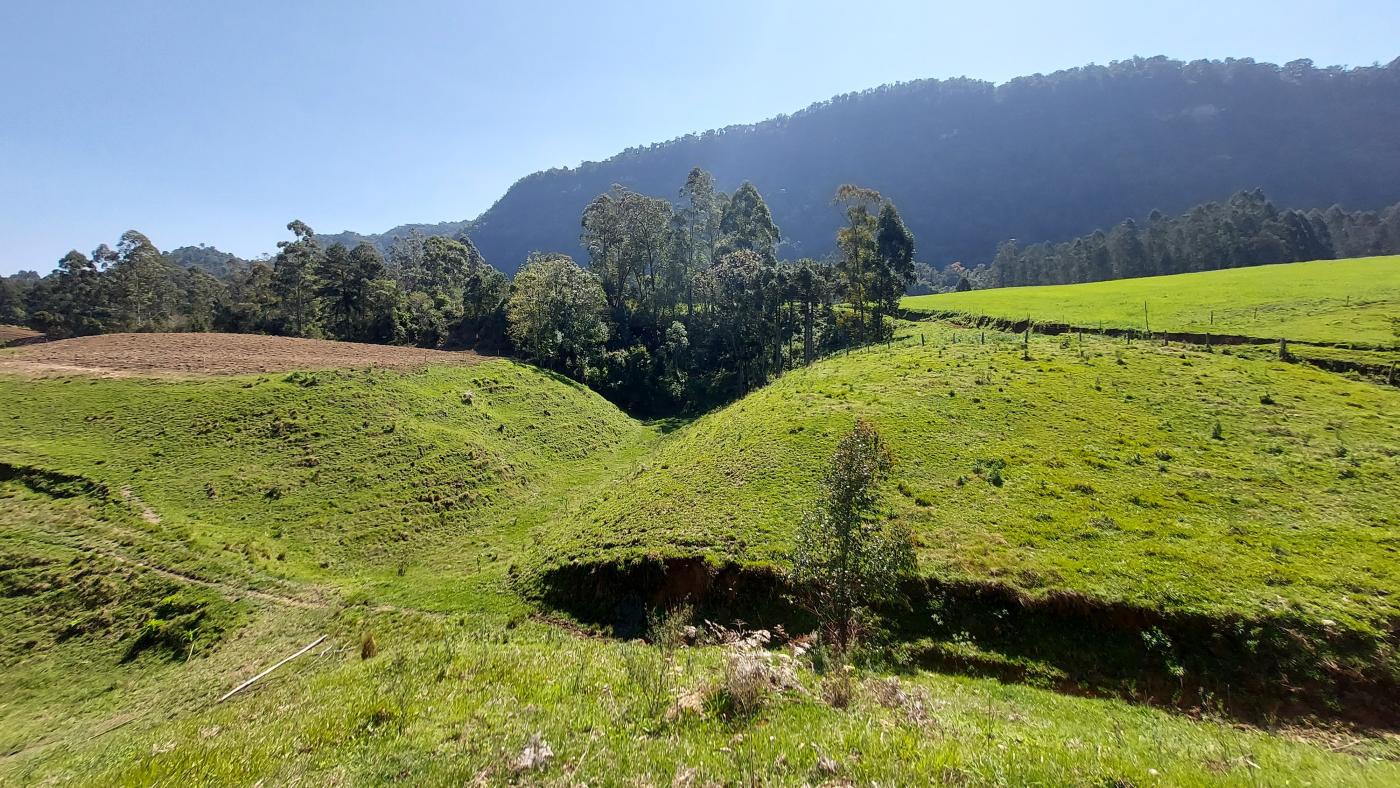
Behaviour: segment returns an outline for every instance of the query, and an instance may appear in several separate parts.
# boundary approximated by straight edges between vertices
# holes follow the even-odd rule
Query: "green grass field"
[[[1068,588],[1094,596],[1210,614],[1271,611],[1286,607],[1376,630],[1398,614],[1393,532],[1400,522],[1394,489],[1400,473],[1400,392],[1292,365],[1119,340],[1034,338],[1026,361],[1017,338],[991,332],[983,345],[974,333],[941,329],[928,344],[865,349],[803,369],[673,435],[636,470],[630,484],[609,491],[585,510],[586,526],[543,549],[557,560],[664,551],[764,564],[779,561],[796,522],[816,493],[818,475],[837,438],[858,416],[873,421],[890,442],[896,457],[894,515],[910,523],[922,542],[921,560],[928,573],[954,577],[999,578],[1027,589]],[[1223,438],[1210,436],[1218,420]]]
[[[1391,256],[1249,267],[1158,277],[1107,281],[1073,285],[1008,288],[906,297],[902,304],[907,311],[929,314],[953,313],[1017,321],[1026,320],[1094,328],[1143,330],[1145,325],[1155,332],[1172,332],[1225,334],[1303,342],[1353,344],[1359,347],[1400,347],[1395,320],[1400,318],[1400,257]]]
[[[1299,365],[1105,338],[1034,337],[1027,361],[1017,337],[930,327],[923,341],[853,352],[799,371],[671,436],[620,485],[585,507],[574,529],[553,532],[539,551],[545,574],[576,566],[621,565],[651,556],[703,556],[716,565],[779,566],[796,523],[814,498],[824,458],[858,416],[875,423],[897,457],[890,514],[914,529],[922,573],[936,581],[995,589],[1035,603],[1076,595],[1089,607],[1156,611],[1183,621],[1244,622],[1293,633],[1334,657],[1333,645],[1384,676],[1398,669],[1391,649],[1400,577],[1395,536],[1400,510],[1394,491],[1400,475],[1400,392]],[[996,643],[1002,655],[1048,677],[1113,671],[1120,654],[1081,664],[1071,642],[1055,654],[1042,643]]]
[[[1324,662],[1352,672],[1395,671],[1400,391],[1277,360],[1101,338],[1033,337],[1027,361],[1015,336],[923,322],[902,327],[903,342],[829,358],[691,423],[639,424],[583,387],[512,361],[396,372],[367,370],[185,379],[0,379],[0,784],[58,781],[111,785],[333,782],[647,784],[759,781],[993,784],[1220,783],[1394,784],[1400,777],[1400,746],[1385,731],[1345,727],[1320,706],[1321,720],[1243,726],[1222,715],[1226,698],[1184,697],[1212,666],[1210,648],[1182,640],[1191,625],[1231,628],[1271,660],[1285,635],[1304,675]],[[956,587],[1007,591],[1026,606],[965,603],[907,611],[883,651],[863,661],[851,709],[823,702],[822,674],[801,661],[790,684],[749,717],[677,704],[718,682],[727,652],[714,644],[676,650],[594,636],[539,600],[554,571],[673,556],[777,567],[827,453],[858,414],[877,423],[899,460],[888,494],[891,512],[917,531],[921,574]],[[1069,598],[1098,611],[1145,611],[1162,621],[1089,632],[1037,604]],[[327,643],[222,705],[218,696],[324,633]],[[1178,684],[1191,717],[1141,702],[1172,700],[1139,681],[1147,669]],[[517,774],[510,765],[534,733],[556,753],[544,770]],[[1096,689],[1128,700],[1075,697]],[[367,633],[378,654],[361,659]]]

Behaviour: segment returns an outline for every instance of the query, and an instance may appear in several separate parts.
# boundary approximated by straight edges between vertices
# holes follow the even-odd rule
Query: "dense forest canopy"
[[[453,223],[449,236],[465,228],[482,253],[511,271],[533,250],[585,255],[576,230],[577,217],[592,198],[616,183],[641,194],[668,194],[694,165],[713,173],[718,189],[731,190],[748,180],[764,194],[784,235],[780,256],[821,258],[835,250],[835,231],[843,218],[829,198],[842,183],[872,184],[897,204],[921,244],[920,260],[939,269],[958,259],[970,267],[989,262],[1000,240],[1060,241],[1158,210],[1171,215],[1243,188],[1261,187],[1281,204],[1308,208],[1339,203],[1350,208],[1377,208],[1400,198],[1400,59],[1373,68],[1318,68],[1305,59],[1279,66],[1246,59],[1183,62],[1155,56],[1019,78],[1001,85],[971,79],[919,80],[836,97],[788,116],[631,149],[605,161],[536,173],[517,182],[497,203],[470,224]],[[335,235],[347,245],[366,239],[384,250],[411,225],[377,236]]]

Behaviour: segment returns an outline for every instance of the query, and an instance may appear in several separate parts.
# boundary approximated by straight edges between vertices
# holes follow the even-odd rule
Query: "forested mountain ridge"
[[[787,258],[824,256],[843,217],[829,197],[842,182],[866,183],[899,204],[919,243],[919,259],[939,268],[956,259],[972,265],[990,261],[999,242],[1011,236],[1029,242],[1062,240],[1156,210],[1173,213],[1245,188],[1262,187],[1278,204],[1308,208],[1339,203],[1348,208],[1375,208],[1400,200],[1400,60],[1382,66],[1317,68],[1304,59],[1281,66],[1244,59],[1184,62],[1158,56],[1019,78],[1001,85],[974,79],[918,80],[835,97],[790,115],[627,150],[605,161],[535,173],[519,180],[492,207],[468,225],[470,236],[489,261],[510,273],[534,250],[561,251],[581,257],[578,218],[588,201],[617,182],[637,192],[671,196],[692,166],[713,172],[718,188],[729,190],[749,180],[766,196],[785,241],[779,253]],[[385,249],[408,226],[365,238]]]
[[[426,237],[431,236],[455,237],[471,226],[471,220],[431,223],[415,223],[399,225],[382,233],[367,235],[348,230],[331,234],[317,234],[317,241],[328,247],[337,243],[352,248],[361,243],[369,243],[377,247],[381,252],[387,254],[395,239],[406,238],[415,233]]]

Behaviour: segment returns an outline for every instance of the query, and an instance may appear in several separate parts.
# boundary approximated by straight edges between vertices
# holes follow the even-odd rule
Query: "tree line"
[[[1101,230],[1064,242],[1023,245],[1014,239],[1001,243],[991,264],[969,273],[969,279],[979,287],[996,287],[1072,283],[1169,274],[1279,263],[1400,253],[1400,203],[1378,211],[1347,211],[1335,205],[1326,210],[1279,210],[1258,190],[1237,192],[1225,202],[1209,202],[1195,207],[1175,218],[1154,210],[1143,226],[1128,218],[1107,232]]]
[[[674,202],[616,186],[588,203],[581,217],[581,238],[588,257],[583,267],[564,254],[532,254],[515,278],[507,309],[510,340],[519,355],[588,383],[625,408],[638,412],[672,412],[700,407],[740,396],[786,370],[841,347],[888,338],[899,298],[914,279],[914,239],[892,203],[873,190],[844,185],[832,199],[846,217],[836,243],[841,251],[828,261],[778,259],[781,234],[761,193],[747,182],[730,194],[717,189],[709,172],[696,168],[689,173]]]
[[[446,344],[499,346],[505,330],[501,313],[509,284],[505,276],[488,265],[467,239],[412,236],[396,243],[388,261],[370,244],[321,246],[306,223],[296,220],[287,225],[293,239],[278,243],[279,251],[271,260],[248,263],[215,251],[206,255],[213,264],[184,266],[159,251],[149,238],[136,230],[125,232],[114,248],[103,243],[90,256],[75,250],[63,255],[54,271],[43,278],[31,272],[0,280],[0,322],[23,323],[54,339],[112,332],[186,331],[222,331],[438,347]]]
[[[124,331],[223,331],[436,347],[465,347],[517,355],[586,383],[633,412],[660,414],[699,408],[742,395],[783,371],[841,347],[886,339],[900,297],[915,282],[914,239],[893,203],[875,191],[847,184],[831,200],[844,218],[836,239],[837,253],[824,260],[779,260],[781,233],[760,191],[747,182],[730,194],[717,189],[710,174],[696,167],[671,201],[615,186],[589,203],[580,218],[580,236],[588,258],[581,264],[563,253],[531,253],[512,279],[488,263],[465,233],[453,238],[412,232],[395,240],[386,253],[370,243],[324,245],[305,222],[293,221],[273,258],[249,263],[205,247],[189,247],[163,255],[147,236],[133,230],[89,255],[70,250],[47,277],[29,272],[0,280],[0,322],[24,324],[55,338]]]

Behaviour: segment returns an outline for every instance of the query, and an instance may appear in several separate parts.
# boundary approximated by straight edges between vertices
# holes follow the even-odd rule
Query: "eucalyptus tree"
[[[837,189],[833,202],[845,209],[846,223],[837,233],[837,245],[840,253],[838,268],[847,300],[856,311],[858,331],[866,331],[866,311],[872,297],[871,278],[872,270],[877,264],[877,244],[878,220],[874,213],[885,201],[877,191],[845,183]]]
[[[781,234],[773,219],[770,209],[757,189],[750,182],[744,182],[729,199],[723,210],[719,227],[720,237],[718,248],[721,254],[743,250],[754,251],[770,264],[776,262],[777,246],[782,240]]]
[[[698,167],[691,170],[680,192],[682,203],[675,215],[676,260],[680,279],[685,292],[686,314],[691,317],[695,312],[694,279],[697,274],[709,269],[717,258],[717,250],[721,237],[720,223],[728,201],[728,196],[715,190],[713,176]]]
[[[590,257],[590,267],[601,283],[614,320],[620,330],[619,339],[628,345],[634,335],[659,325],[668,315],[683,287],[678,265],[674,265],[673,220],[672,206],[666,200],[642,195],[615,184],[610,191],[594,199],[585,210],[582,219],[582,239]]]
[[[294,240],[278,242],[279,252],[273,261],[273,281],[285,332],[294,336],[307,336],[315,332],[318,324],[317,271],[322,265],[325,254],[316,239],[314,231],[301,220],[294,220],[286,226],[294,235]]]
[[[154,331],[169,327],[177,307],[178,293],[174,279],[174,270],[147,236],[135,230],[129,230],[123,234],[116,249],[116,257],[107,273],[111,281],[112,304],[118,324],[126,331]]]

